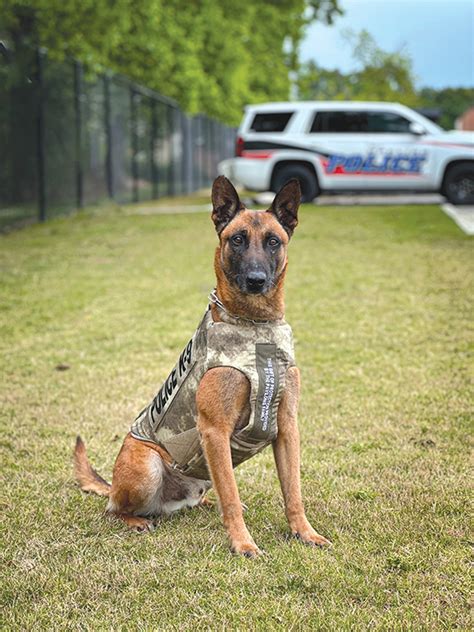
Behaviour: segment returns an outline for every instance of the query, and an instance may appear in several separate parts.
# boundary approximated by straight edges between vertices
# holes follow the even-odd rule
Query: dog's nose
[[[258,292],[262,290],[265,284],[267,277],[266,273],[262,271],[253,271],[249,272],[246,278],[247,288],[248,286],[249,291],[254,292]]]

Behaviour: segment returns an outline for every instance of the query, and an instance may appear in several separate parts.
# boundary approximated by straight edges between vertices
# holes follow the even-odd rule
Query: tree
[[[353,98],[353,94],[352,77],[345,75],[337,70],[327,70],[320,67],[312,60],[302,66],[297,76],[297,83],[298,98],[302,100],[349,100]]]
[[[355,72],[346,75],[337,70],[331,71],[323,69],[313,62],[309,62],[301,67],[297,80],[298,98],[307,99],[354,100],[383,101],[397,101],[413,107],[420,105],[420,99],[415,88],[415,81],[410,57],[402,51],[391,53],[385,51],[378,47],[374,39],[367,31],[363,30],[358,34],[351,31],[346,31],[346,38],[352,43],[353,57],[358,63],[359,67]]]
[[[297,68],[297,49],[306,24],[317,19],[329,22],[340,12],[337,0],[260,0],[252,3],[247,0],[100,0],[0,0],[0,13],[3,17],[3,25],[0,30],[14,47],[26,44],[46,47],[50,57],[60,60],[67,56],[75,57],[92,69],[98,70],[108,67],[177,100],[184,109],[191,113],[203,112],[230,124],[236,124],[240,121],[244,104],[267,100],[288,99],[291,73]]]

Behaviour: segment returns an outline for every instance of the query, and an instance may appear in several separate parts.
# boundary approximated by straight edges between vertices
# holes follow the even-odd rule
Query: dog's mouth
[[[269,287],[265,286],[261,288],[248,287],[246,284],[241,285],[243,286],[239,286],[240,291],[244,294],[253,296],[264,295],[268,292]]]
[[[258,295],[265,294],[267,290],[267,288],[265,287],[261,288],[257,288],[249,287],[247,286],[245,293],[253,295]]]

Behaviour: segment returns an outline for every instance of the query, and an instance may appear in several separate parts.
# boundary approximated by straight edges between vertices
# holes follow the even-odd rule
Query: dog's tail
[[[81,489],[86,492],[93,492],[102,496],[109,496],[111,487],[92,467],[89,462],[86,452],[86,447],[80,436],[77,436],[74,452],[74,475]]]

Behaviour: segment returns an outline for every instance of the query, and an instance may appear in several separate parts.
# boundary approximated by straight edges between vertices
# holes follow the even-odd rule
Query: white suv
[[[295,177],[300,180],[304,201],[312,201],[320,192],[365,191],[393,191],[440,192],[455,204],[474,204],[474,133],[455,131],[446,132],[431,121],[411,109],[396,103],[354,102],[286,102],[247,106],[238,134],[235,158],[219,163],[220,172],[249,189],[259,191],[276,191],[289,179]]]

